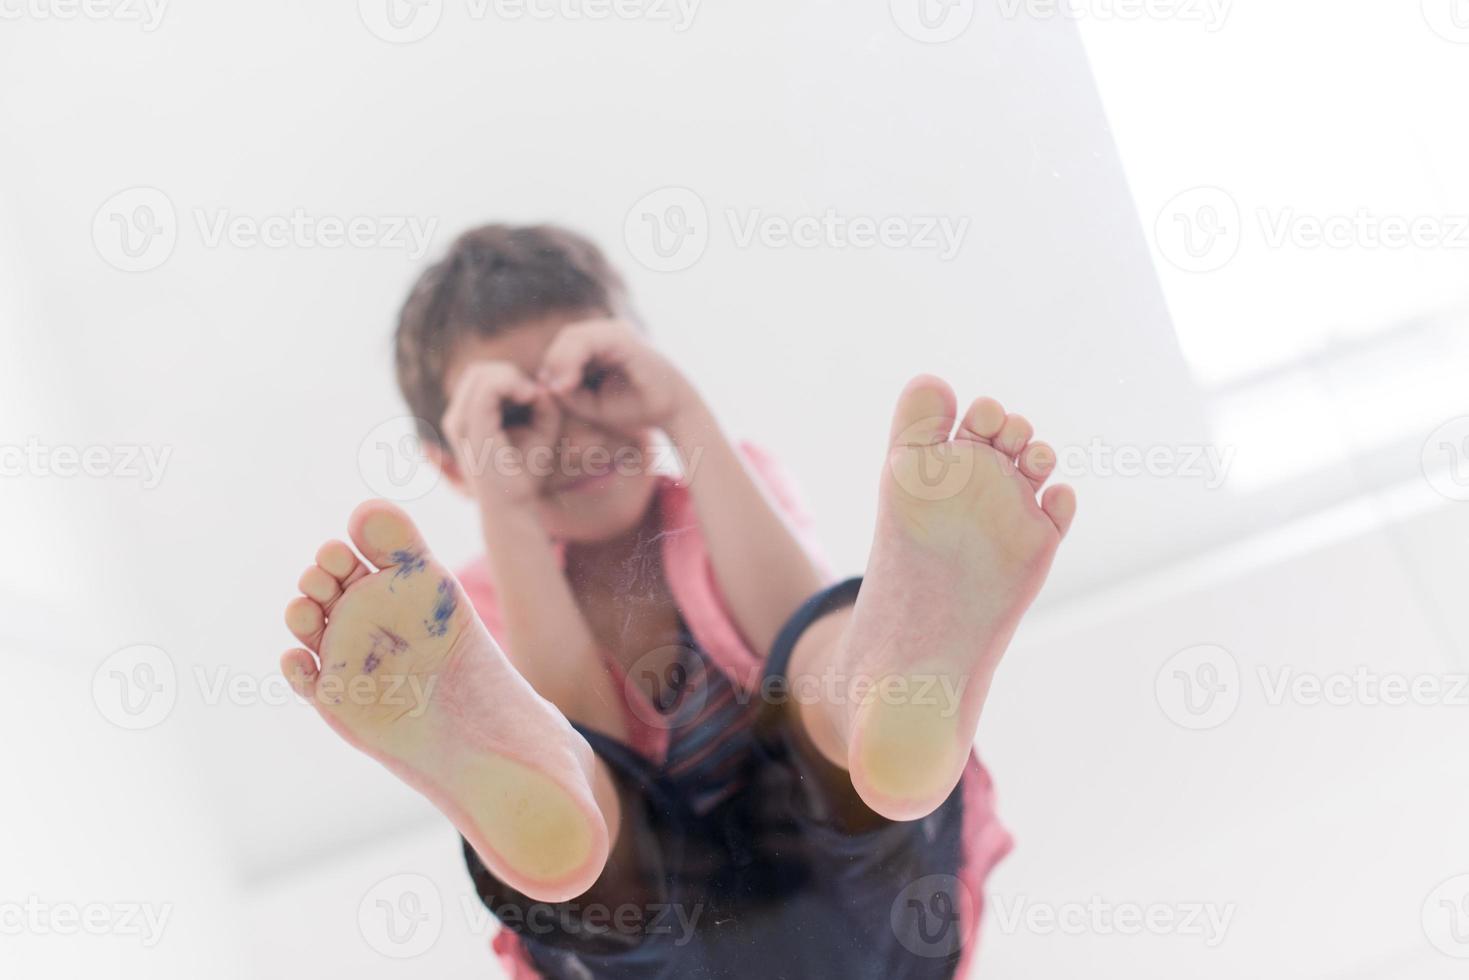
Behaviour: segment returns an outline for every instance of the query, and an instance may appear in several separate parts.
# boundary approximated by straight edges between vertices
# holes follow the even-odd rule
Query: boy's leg
[[[967,773],[979,781],[953,792],[920,820],[893,821],[872,809],[858,793],[848,767],[845,737],[822,706],[840,702],[831,692],[831,671],[812,672],[808,664],[838,653],[853,616],[861,580],[853,578],[814,595],[790,618],[773,647],[763,675],[771,704],[762,714],[763,745],[771,764],[761,767],[761,797],[770,801],[764,850],[798,867],[811,883],[808,892],[792,898],[788,915],[800,924],[801,942],[781,952],[791,975],[900,976],[921,980],[953,980],[977,928],[981,884],[986,871],[1007,847],[1007,838],[990,813],[984,774],[971,755]],[[863,936],[857,958],[848,951],[852,935]],[[831,960],[845,956],[835,970]]]
[[[1020,619],[1043,584],[1057,548],[1075,514],[1075,497],[1069,486],[1052,487],[1036,500],[1057,459],[1045,443],[1031,442],[1031,425],[988,399],[977,399],[959,419],[953,392],[942,380],[925,376],[908,383],[897,405],[880,492],[879,515],[866,575],[851,607],[831,610],[806,625],[792,652],[789,673],[801,737],[823,761],[848,773],[853,790],[871,810],[893,820],[913,820],[932,812],[956,787],[967,761],[993,673]]]
[[[370,501],[356,509],[348,527],[357,552],[339,541],[326,543],[299,582],[303,595],[287,605],[286,624],[306,647],[285,653],[280,666],[291,684],[345,740],[376,759],[439,807],[499,878],[538,901],[561,902],[583,893],[599,878],[619,830],[621,809],[612,778],[583,737],[515,671],[473,612],[454,577],[435,560],[407,515],[386,501]]]

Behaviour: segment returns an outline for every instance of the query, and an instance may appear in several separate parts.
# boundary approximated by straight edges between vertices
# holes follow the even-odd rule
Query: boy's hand
[[[555,466],[554,442],[561,429],[561,410],[550,393],[508,362],[488,361],[471,365],[457,382],[441,424],[462,480],[484,503],[491,499],[521,505],[532,501]]]
[[[693,389],[672,364],[646,342],[632,325],[620,320],[602,319],[573,324],[561,330],[544,356],[539,379],[570,412],[629,436],[649,427],[666,429],[693,400]]]

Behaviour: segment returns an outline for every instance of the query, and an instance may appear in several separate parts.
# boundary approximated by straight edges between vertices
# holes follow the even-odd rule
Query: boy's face
[[[551,537],[571,543],[591,543],[613,539],[634,529],[644,518],[656,492],[658,478],[648,465],[653,458],[651,430],[631,435],[611,430],[563,409],[559,413],[559,425],[544,437],[550,446],[527,451],[528,471],[521,477],[536,483],[534,504],[539,519]],[[559,315],[519,326],[491,337],[467,337],[459,342],[445,375],[445,390],[451,394],[467,369],[480,362],[495,361],[513,364],[529,379],[536,378],[550,344],[565,326],[587,319],[588,315]],[[452,471],[449,475],[462,490],[473,493],[471,484]]]

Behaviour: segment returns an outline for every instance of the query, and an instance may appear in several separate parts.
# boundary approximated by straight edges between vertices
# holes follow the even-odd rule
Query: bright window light
[[[1242,443],[1238,490],[1300,474],[1451,418],[1466,364],[1462,345],[1444,342],[1444,331],[1464,329],[1457,313],[1469,307],[1469,205],[1458,177],[1469,169],[1469,128],[1450,123],[1461,117],[1469,22],[1436,11],[1435,0],[1398,4],[1346,0],[1330,6],[1219,2],[1155,4],[1150,17],[1107,16],[1120,6],[1098,0],[1070,0],[1069,9],[1078,18],[1182,349],[1200,384],[1210,393],[1217,440]],[[1341,425],[1342,418],[1360,418],[1366,425]]]

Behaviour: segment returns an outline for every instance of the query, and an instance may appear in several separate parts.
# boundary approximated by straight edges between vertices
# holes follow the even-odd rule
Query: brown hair
[[[448,404],[443,380],[459,339],[470,336],[491,336],[550,316],[586,314],[633,317],[623,280],[594,243],[579,234],[551,225],[519,226],[491,224],[466,231],[455,240],[445,257],[422,273],[401,309],[395,340],[395,355],[398,384],[426,439],[445,445],[439,424]]]

